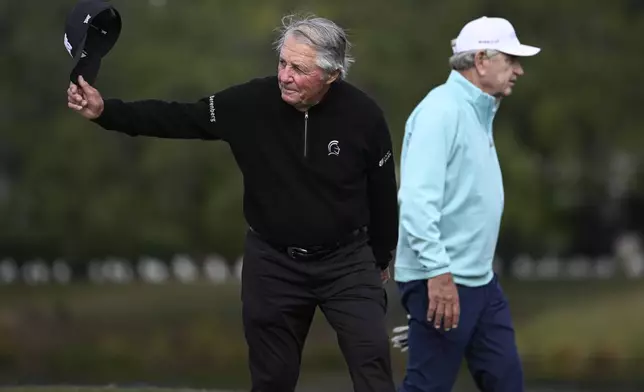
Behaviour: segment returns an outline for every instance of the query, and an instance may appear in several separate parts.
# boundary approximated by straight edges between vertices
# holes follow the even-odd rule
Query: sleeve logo
[[[384,158],[383,156],[379,162],[379,166],[381,167],[388,161],[392,154],[390,150],[385,154]]]
[[[209,109],[210,121],[211,123],[215,123],[216,121],[215,111],[214,100],[215,95],[213,95],[209,97]]]

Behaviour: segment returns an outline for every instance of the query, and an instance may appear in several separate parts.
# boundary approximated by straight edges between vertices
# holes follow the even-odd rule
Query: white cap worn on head
[[[485,16],[469,22],[463,27],[458,36],[454,41],[453,48],[454,54],[473,50],[493,49],[509,55],[520,56],[533,56],[540,52],[541,48],[521,44],[518,39],[514,28],[508,20],[502,18],[490,17]]]

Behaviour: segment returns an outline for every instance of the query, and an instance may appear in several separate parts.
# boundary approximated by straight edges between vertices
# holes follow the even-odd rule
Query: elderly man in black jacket
[[[244,178],[244,214],[249,226],[246,240],[242,278],[243,321],[248,345],[253,391],[272,392],[293,392],[298,379],[302,350],[316,307],[320,308],[335,331],[357,392],[394,392],[385,317],[387,308],[386,293],[382,284],[389,276],[388,269],[397,241],[397,189],[391,140],[384,114],[375,101],[345,80],[352,59],[349,54],[350,45],[344,31],[330,20],[316,17],[286,18],[276,44],[279,60],[277,75],[255,79],[225,89],[191,103],[144,100],[127,102],[117,99],[103,99],[98,91],[81,78],[68,88],[68,107],[103,128],[136,136],[222,140],[229,144]]]

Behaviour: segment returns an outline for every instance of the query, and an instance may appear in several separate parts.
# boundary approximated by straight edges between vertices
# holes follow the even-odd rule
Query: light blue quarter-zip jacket
[[[426,279],[448,272],[452,273],[457,284],[473,287],[487,284],[493,278],[493,262],[504,204],[504,192],[501,172],[493,139],[492,125],[499,101],[474,85],[456,71],[452,71],[445,83],[433,89],[416,107],[407,120],[402,148],[400,184],[398,195],[400,214],[399,238],[394,271],[395,280],[401,282]]]

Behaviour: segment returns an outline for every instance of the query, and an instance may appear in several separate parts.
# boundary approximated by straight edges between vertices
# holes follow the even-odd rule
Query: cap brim
[[[92,57],[84,57],[78,60],[76,64],[73,68],[70,74],[70,80],[74,83],[78,83],[78,77],[82,76],[85,81],[91,85],[93,85],[97,78],[101,63],[101,58],[97,56]]]
[[[517,56],[522,57],[526,57],[533,56],[539,53],[541,49],[533,46],[520,44],[518,45],[506,48],[499,48],[500,51],[509,55]]]

